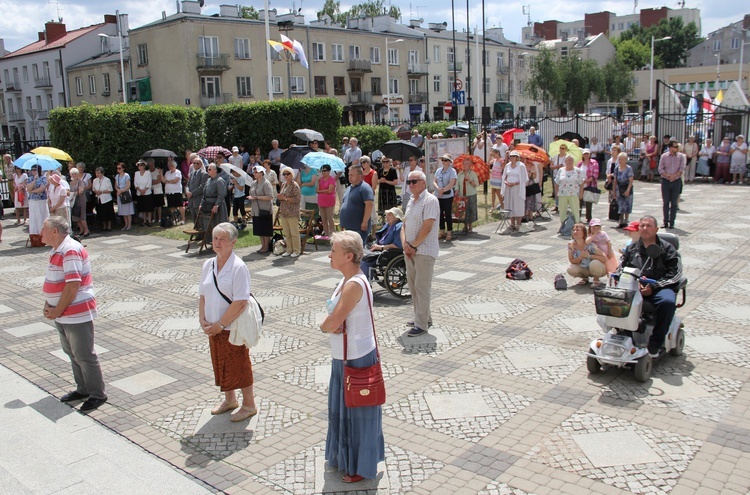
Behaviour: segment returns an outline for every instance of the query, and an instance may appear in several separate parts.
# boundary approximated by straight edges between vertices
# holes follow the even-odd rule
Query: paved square
[[[623,431],[579,434],[573,434],[572,437],[592,464],[598,468],[614,466],[656,463],[662,459],[635,431]]]
[[[699,352],[705,354],[718,354],[742,352],[747,352],[748,350],[725,338],[719,335],[705,336],[691,336],[686,339],[686,346]]]
[[[465,272],[453,271],[448,271],[434,277],[437,279],[441,279],[453,281],[463,281],[475,277],[476,273]]]
[[[2,329],[9,334],[20,338],[55,331],[57,331],[53,325],[41,322],[37,322],[20,326]]]
[[[131,395],[138,395],[159,388],[177,381],[176,379],[158,371],[154,370],[149,370],[126,378],[114,381],[109,384]]]
[[[493,414],[492,410],[480,393],[464,393],[466,394],[446,395],[434,395],[426,394],[424,397],[433,418],[437,420],[447,419],[472,418],[483,416],[489,416]]]
[[[64,352],[61,348],[50,352],[50,354],[65,362],[71,362],[69,357]],[[94,350],[98,357],[105,353],[109,352],[109,349],[98,345],[99,344],[94,344]]]

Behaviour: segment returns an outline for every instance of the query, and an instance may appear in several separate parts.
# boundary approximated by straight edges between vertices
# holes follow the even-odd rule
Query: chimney
[[[240,17],[239,10],[237,5],[228,5],[224,4],[219,6],[220,8],[220,17],[236,18]]]
[[[44,41],[45,39],[45,32],[41,31],[43,32],[38,32],[38,41]]]
[[[64,37],[67,33],[65,24],[53,22],[48,22],[45,24],[46,42],[47,44],[51,43],[60,39]]]
[[[188,14],[201,14],[201,7],[199,2],[194,0],[182,0],[182,12]]]
[[[106,15],[104,15],[104,23],[107,24],[117,24],[117,19],[116,15],[108,14]]]
[[[410,27],[421,27],[421,25],[424,21],[423,17],[418,19],[411,19],[409,22]]]

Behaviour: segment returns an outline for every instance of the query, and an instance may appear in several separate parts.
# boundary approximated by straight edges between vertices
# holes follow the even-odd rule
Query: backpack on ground
[[[567,282],[563,274],[561,273],[557,274],[554,278],[554,288],[557,290],[567,290]]]
[[[566,237],[571,237],[573,228],[575,221],[572,214],[568,213],[568,215],[564,222],[562,223],[558,232],[561,236]]]
[[[514,259],[510,264],[506,270],[506,278],[514,280],[527,280],[532,278],[533,273],[526,262],[520,259]]]

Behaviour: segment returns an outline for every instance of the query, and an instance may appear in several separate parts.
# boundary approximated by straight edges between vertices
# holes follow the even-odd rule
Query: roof
[[[2,58],[10,58],[64,47],[69,43],[82,36],[106,24],[102,23],[67,32],[63,37],[48,44],[45,40],[36,41],[9,54]]]

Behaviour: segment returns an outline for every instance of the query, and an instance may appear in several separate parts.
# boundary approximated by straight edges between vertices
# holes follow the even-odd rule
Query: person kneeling
[[[585,225],[581,222],[574,224],[572,232],[572,239],[569,243],[568,248],[568,257],[570,264],[567,270],[568,274],[573,277],[583,279],[576,285],[586,285],[589,281],[589,277],[593,277],[593,287],[598,287],[603,285],[598,278],[607,275],[606,262],[606,257],[598,247],[593,243],[587,243],[587,230]]]

